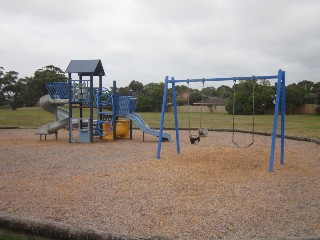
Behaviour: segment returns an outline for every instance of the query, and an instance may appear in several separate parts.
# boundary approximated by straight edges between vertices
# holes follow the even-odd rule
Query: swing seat
[[[198,130],[199,136],[207,136],[208,134],[208,129],[206,128],[199,128]]]
[[[195,144],[196,142],[200,142],[200,136],[196,136],[190,135],[190,140],[191,144]]]
[[[249,145],[242,146],[237,142],[233,139],[232,141],[233,145],[237,147],[238,148],[244,148],[242,149],[247,148],[253,145],[254,143],[254,139],[250,142],[252,143],[247,144]]]

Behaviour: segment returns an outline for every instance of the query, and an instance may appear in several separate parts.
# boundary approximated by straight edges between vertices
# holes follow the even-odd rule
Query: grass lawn
[[[35,128],[54,121],[53,115],[37,107],[31,108],[23,108],[13,111],[4,107],[0,107],[0,127],[33,127]],[[285,134],[287,135],[320,139],[320,115],[309,114],[307,115],[286,115],[286,121]],[[217,113],[212,114],[210,113],[203,113],[202,122],[202,127],[206,128],[221,129],[232,129],[232,115]],[[272,133],[273,124],[273,115],[255,115],[255,131]],[[235,128],[243,130],[252,130],[252,116],[238,115],[240,116],[235,116]],[[139,113],[148,125],[154,127],[158,128],[160,121],[160,113]],[[179,123],[179,128],[188,128],[189,124],[189,120],[188,113],[178,113]],[[192,128],[200,128],[200,113],[190,113],[190,123]],[[172,128],[174,127],[174,118],[173,113],[165,113],[165,127]],[[84,116],[88,117],[88,109],[84,109]],[[280,119],[279,117],[278,129],[280,129]]]

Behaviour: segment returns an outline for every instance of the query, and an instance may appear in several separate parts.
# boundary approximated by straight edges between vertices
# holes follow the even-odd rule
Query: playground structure
[[[270,150],[269,171],[272,172],[273,170],[275,150],[275,145],[277,136],[278,120],[279,111],[281,105],[281,126],[280,135],[281,141],[280,160],[280,164],[284,164],[284,140],[285,118],[285,71],[279,70],[277,75],[263,76],[238,77],[218,78],[187,79],[179,80],[174,79],[172,76],[170,80],[168,76],[165,79],[163,94],[162,110],[161,114],[160,125],[160,132],[157,151],[156,157],[160,160],[161,148],[162,143],[160,140],[162,136],[164,128],[165,113],[165,109],[167,104],[167,99],[168,85],[171,84],[172,86],[172,96],[174,115],[174,119],[176,138],[176,148],[178,155],[180,152],[180,139],[179,134],[178,119],[176,91],[176,83],[184,83],[199,82],[228,81],[236,81],[251,80],[255,81],[261,79],[277,79],[277,86],[275,100],[275,108],[273,126],[272,136],[272,140]],[[190,136],[191,143],[196,141],[200,141],[200,136]],[[233,126],[233,135],[235,131],[236,131]],[[232,142],[234,142],[234,134],[233,136]],[[252,143],[247,146],[251,146],[253,142]],[[234,143],[235,147],[238,145]],[[254,105],[254,99],[253,102]]]
[[[43,135],[55,134],[57,139],[58,130],[68,125],[69,133],[69,143],[80,142],[93,142],[94,136],[98,136],[102,139],[109,140],[115,140],[118,138],[125,138],[132,139],[132,123],[135,123],[137,127],[145,133],[158,137],[160,136],[160,132],[156,130],[149,128],[142,118],[135,111],[137,98],[130,96],[118,96],[117,92],[116,81],[113,81],[113,85],[112,92],[102,86],[102,78],[105,74],[101,60],[71,60],[65,72],[68,74],[68,82],[57,82],[45,84],[49,94],[40,98],[40,106],[45,110],[55,115],[56,121],[42,126],[36,130],[36,134],[40,136],[40,140]],[[170,141],[171,137],[169,133],[161,133],[161,141]],[[89,118],[84,117],[84,109],[89,109]],[[98,77],[98,87],[94,87],[94,77]],[[68,104],[69,110],[57,107]],[[72,74],[77,74],[79,79],[72,79]],[[94,120],[94,111],[96,111],[96,120]]]

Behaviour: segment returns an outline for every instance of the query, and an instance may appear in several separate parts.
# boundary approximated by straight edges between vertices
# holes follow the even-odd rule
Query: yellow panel
[[[116,130],[117,138],[129,138],[130,136],[130,121],[128,120],[121,120],[123,119],[116,121]],[[109,130],[111,127],[111,122],[110,124],[106,123],[107,124],[102,124],[103,128],[103,133],[106,134]],[[107,135],[103,137],[103,139],[108,140],[113,140],[113,132],[111,129],[111,132]]]

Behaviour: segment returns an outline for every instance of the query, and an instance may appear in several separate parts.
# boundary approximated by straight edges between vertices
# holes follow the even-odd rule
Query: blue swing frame
[[[167,104],[167,98],[168,88],[169,84],[172,84],[172,96],[174,116],[174,120],[176,136],[176,141],[177,153],[180,153],[180,140],[178,122],[178,117],[176,95],[176,89],[175,87],[176,83],[204,82],[225,81],[249,80],[266,79],[277,79],[277,85],[275,103],[275,107],[273,124],[272,139],[271,147],[270,151],[269,172],[272,172],[274,167],[275,146],[277,135],[278,123],[278,119],[280,107],[281,103],[281,129],[280,133],[281,143],[281,147],[280,164],[284,165],[284,154],[285,120],[285,71],[279,69],[277,75],[265,76],[236,77],[222,78],[212,78],[192,79],[176,80],[172,76],[170,80],[166,75],[164,86],[163,95],[162,109],[160,123],[160,131],[159,135],[157,153],[156,158],[160,159],[161,152],[163,131],[164,129],[165,111]]]

